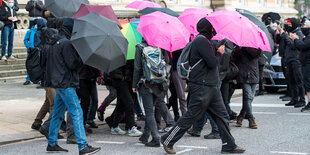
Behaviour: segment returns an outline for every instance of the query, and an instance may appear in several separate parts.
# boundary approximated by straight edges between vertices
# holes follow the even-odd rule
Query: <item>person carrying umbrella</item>
[[[55,97],[53,113],[51,121],[49,130],[49,134],[48,145],[46,151],[49,152],[68,152],[68,150],[61,148],[57,143],[57,137],[58,133],[61,123],[64,118],[64,114],[67,108],[73,120],[74,131],[76,140],[78,144],[79,154],[90,154],[98,152],[101,148],[95,148],[91,146],[87,143],[85,131],[83,123],[83,114],[79,100],[77,96],[75,88],[79,87],[79,77],[77,72],[78,68],[82,66],[82,61],[77,52],[69,40],[72,32],[74,21],[72,18],[66,18],[63,22],[62,28],[60,30],[60,35],[56,36],[59,38],[50,48],[48,55],[47,62],[47,66],[54,66],[52,67],[48,67],[46,71],[47,73],[47,77],[46,81],[48,87],[55,88],[56,92],[56,97]]]
[[[185,133],[198,118],[206,111],[214,118],[219,128],[220,133],[222,141],[222,153],[242,153],[246,151],[244,149],[237,146],[234,139],[229,130],[229,116],[223,102],[219,87],[218,88],[219,80],[219,76],[218,67],[221,56],[224,52],[224,46],[221,46],[216,52],[210,41],[212,37],[216,35],[216,32],[212,25],[206,18],[202,18],[197,24],[197,28],[199,35],[193,40],[192,44],[191,53],[189,59],[190,65],[192,66],[202,59],[201,63],[200,63],[190,72],[189,79],[189,90],[190,96],[188,106],[188,111],[181,117],[173,128],[166,134],[161,137],[161,143],[163,144],[165,151],[169,154],[176,154],[176,152],[173,148],[173,146]]]

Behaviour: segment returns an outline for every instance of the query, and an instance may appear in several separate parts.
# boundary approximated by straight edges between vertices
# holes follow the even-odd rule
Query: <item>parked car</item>
[[[269,93],[274,93],[278,92],[278,90],[282,88],[286,88],[287,86],[285,78],[281,65],[281,58],[278,53],[271,58],[270,64],[268,64],[265,66],[263,75],[264,81],[264,86],[265,90]]]

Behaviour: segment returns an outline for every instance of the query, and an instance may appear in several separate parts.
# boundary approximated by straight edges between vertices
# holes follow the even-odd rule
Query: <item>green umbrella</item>
[[[136,46],[137,44],[142,42],[142,35],[137,31],[138,23],[132,22],[131,23],[127,23],[122,25],[123,28],[122,31],[123,34],[128,41],[129,42],[128,47],[127,56],[127,60],[130,60],[135,59],[135,54]]]

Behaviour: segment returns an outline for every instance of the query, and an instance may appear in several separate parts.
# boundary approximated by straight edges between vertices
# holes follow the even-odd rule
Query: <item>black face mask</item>
[[[302,33],[306,36],[310,33],[310,28],[301,28]]]
[[[290,32],[294,31],[292,29],[292,27],[290,27],[290,26],[285,24],[284,27],[285,30],[289,32]]]

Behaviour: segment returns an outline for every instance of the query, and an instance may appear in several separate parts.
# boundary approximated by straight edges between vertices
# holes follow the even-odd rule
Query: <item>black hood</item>
[[[291,30],[293,31],[297,29],[300,25],[300,23],[298,19],[296,18],[290,18],[287,20],[290,20],[292,24],[292,26]]]
[[[52,45],[56,43],[60,38],[58,34],[58,30],[57,30],[53,28],[46,28],[42,30],[43,32],[42,34],[44,37],[46,44]]]
[[[46,21],[43,19],[36,19],[36,21],[35,21],[37,25],[37,29],[38,31],[42,30],[42,28],[46,27]]]
[[[216,33],[211,23],[204,17],[205,18],[200,19],[200,20],[197,24],[197,30],[199,33],[199,34],[203,35],[210,40],[212,37],[216,35]]]

